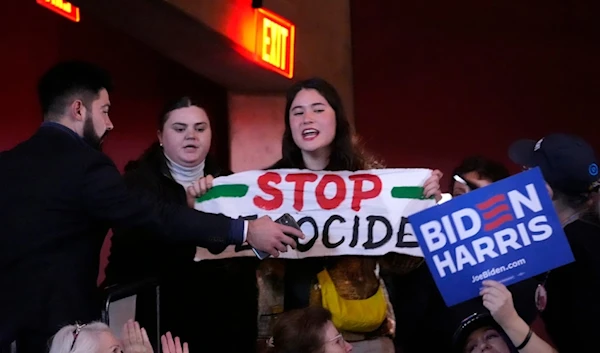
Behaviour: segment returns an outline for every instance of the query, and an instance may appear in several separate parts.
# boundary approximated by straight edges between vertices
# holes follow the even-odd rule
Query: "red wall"
[[[0,150],[8,149],[31,135],[42,121],[35,91],[38,78],[52,65],[61,60],[84,59],[101,65],[112,73],[115,83],[115,90],[111,96],[112,105],[111,116],[115,129],[108,138],[104,148],[107,154],[113,158],[119,168],[123,168],[127,161],[138,157],[149,144],[156,139],[156,123],[158,115],[166,100],[185,94],[198,98],[204,105],[213,123],[213,148],[223,162],[228,163],[229,159],[227,109],[227,98],[225,89],[200,77],[163,57],[127,36],[107,28],[83,12],[81,22],[77,24],[69,21],[36,4],[34,0],[8,2],[8,8],[0,12],[1,53],[0,78],[0,103],[3,119],[0,119]],[[102,264],[106,263],[107,247],[103,249]]]
[[[474,154],[483,154],[505,163],[515,171],[519,170],[507,158],[507,148],[513,140],[523,137],[537,139],[551,132],[577,133],[599,150],[600,108],[600,28],[597,23],[600,6],[597,0],[563,1],[556,0],[534,1],[509,0],[501,1],[407,1],[385,0],[371,1],[351,0],[355,111],[356,127],[369,149],[385,160],[390,167],[422,167],[438,168],[446,173],[443,187],[449,183],[449,174],[462,158]],[[535,325],[536,331],[548,340],[539,320]]]
[[[523,137],[538,138],[547,133],[559,131],[577,133],[599,148],[600,80],[600,27],[596,26],[599,4],[594,0],[567,2],[557,0],[535,1],[457,1],[436,0],[428,2],[384,0],[373,1],[351,0],[356,127],[370,150],[383,157],[389,166],[437,167],[446,173],[444,184],[448,182],[448,175],[464,156],[481,153],[508,163],[505,151],[512,140]]]

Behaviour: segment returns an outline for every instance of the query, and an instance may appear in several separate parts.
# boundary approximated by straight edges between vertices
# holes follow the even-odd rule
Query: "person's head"
[[[453,171],[450,189],[453,197],[459,196],[471,190],[467,185],[455,180],[453,176],[458,176],[468,183],[478,187],[482,187],[503,179],[508,177],[510,175],[508,169],[500,163],[494,161],[481,156],[474,156],[464,159],[460,165]]]
[[[38,92],[39,100],[42,110],[44,121],[51,121],[60,123],[72,129],[93,147],[100,148],[102,142],[107,133],[114,128],[108,114],[110,106],[109,93],[113,87],[110,76],[105,70],[89,63],[77,61],[69,61],[60,63],[51,68],[43,75],[38,84]]]
[[[272,352],[277,353],[345,353],[352,351],[352,346],[346,342],[331,321],[332,317],[329,311],[319,306],[310,306],[306,308],[294,310],[283,314],[277,321],[273,329]]]
[[[86,325],[69,325],[62,328],[55,334],[52,340],[49,353],[118,353],[123,351],[120,343],[112,333],[109,327],[103,323],[98,322],[94,322]]]
[[[538,141],[532,140],[520,140],[513,143],[509,149],[509,155],[512,161],[526,169],[539,167],[548,186],[557,210],[562,208],[581,209],[589,206],[592,192],[597,191],[599,177],[597,160],[593,148],[585,141],[579,137],[560,133],[546,136]]]
[[[334,87],[326,81],[320,78],[313,78],[298,82],[289,89],[286,96],[285,117],[285,129],[283,137],[282,150],[283,160],[296,168],[306,168],[305,161],[308,157],[323,159],[327,161],[327,170],[352,170],[363,169],[366,162],[364,156],[353,140],[353,132],[344,110],[340,96]]]
[[[188,97],[182,97],[173,102],[167,104],[159,118],[157,136],[166,156],[176,163],[188,167],[193,167],[198,165],[205,160],[210,148],[212,135],[210,122],[205,110],[198,104]]]
[[[454,336],[453,353],[517,353],[516,347],[512,343],[505,333],[487,312],[482,314],[474,314],[468,317],[461,323]]]

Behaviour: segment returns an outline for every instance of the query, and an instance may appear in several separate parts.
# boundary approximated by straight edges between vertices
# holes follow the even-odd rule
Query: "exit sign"
[[[292,78],[294,74],[294,55],[295,33],[295,26],[290,22],[277,15],[260,8],[256,10],[256,22],[257,26],[255,54],[255,60],[264,66],[288,78]]]
[[[79,8],[73,5],[69,2],[60,0],[36,0],[37,3],[58,14],[72,21],[76,22],[80,22],[80,12]]]

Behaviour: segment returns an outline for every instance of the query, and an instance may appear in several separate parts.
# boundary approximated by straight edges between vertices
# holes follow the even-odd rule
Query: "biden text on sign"
[[[493,279],[509,285],[574,261],[573,256],[561,225],[555,212],[540,171],[533,169],[469,193],[438,206],[415,214],[409,217],[429,268],[447,305],[453,305],[478,296],[482,280]]]

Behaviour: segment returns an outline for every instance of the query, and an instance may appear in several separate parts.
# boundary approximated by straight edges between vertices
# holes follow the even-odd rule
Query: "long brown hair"
[[[305,168],[304,160],[300,149],[293,140],[290,123],[290,109],[293,101],[298,93],[303,89],[313,89],[317,91],[324,97],[335,112],[336,124],[336,130],[332,145],[329,163],[325,169],[332,171],[348,170],[352,171],[382,167],[381,164],[376,161],[373,157],[365,152],[359,144],[344,110],[341,98],[335,88],[328,82],[321,78],[313,78],[301,81],[295,84],[288,90],[286,95],[285,118],[285,127],[282,144],[282,159],[271,168]]]

